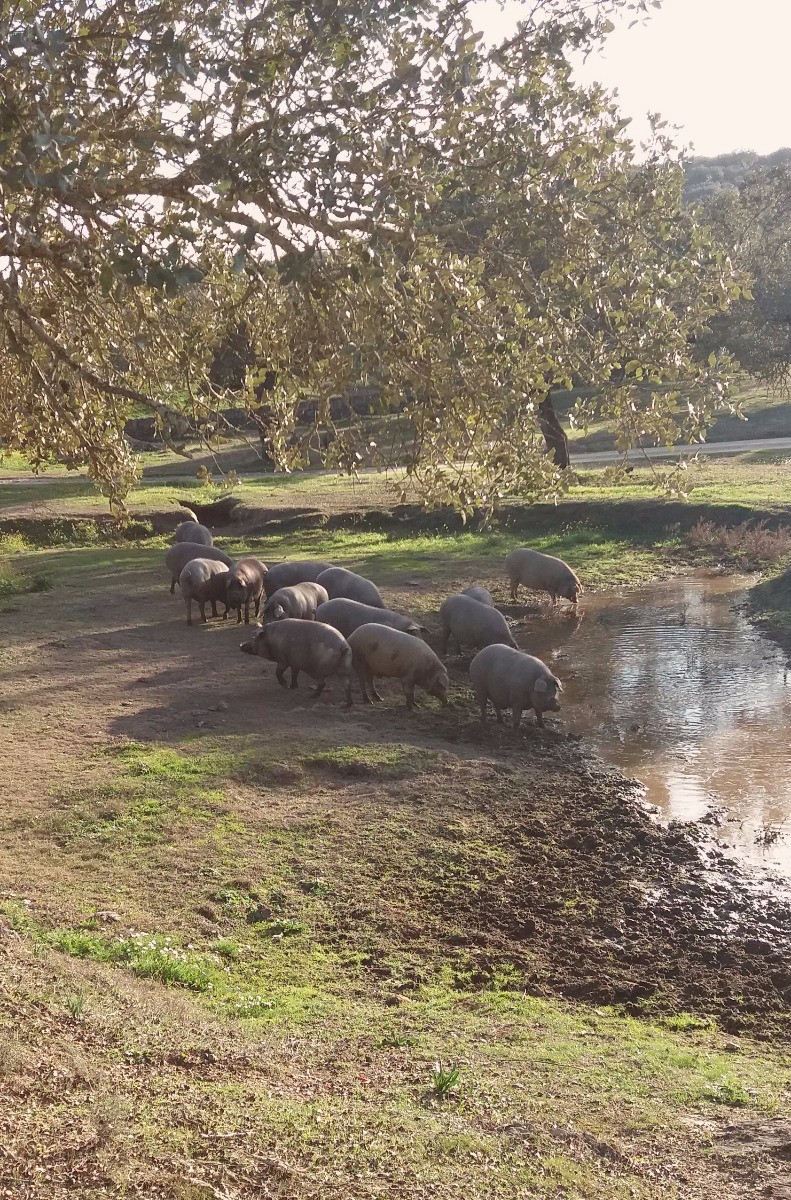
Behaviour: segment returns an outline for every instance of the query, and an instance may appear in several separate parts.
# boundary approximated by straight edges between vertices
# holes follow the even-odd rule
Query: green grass
[[[50,585],[48,580],[43,574],[30,574],[19,570],[11,565],[0,562],[0,600],[33,592],[39,592],[48,590]]]

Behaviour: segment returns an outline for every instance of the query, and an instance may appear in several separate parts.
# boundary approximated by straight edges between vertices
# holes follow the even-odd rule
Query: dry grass
[[[724,563],[748,570],[778,565],[791,555],[791,530],[783,526],[772,530],[765,521],[752,522],[748,521],[732,527],[720,525],[710,520],[700,519],[687,533],[687,544],[694,550],[702,550],[719,556]]]

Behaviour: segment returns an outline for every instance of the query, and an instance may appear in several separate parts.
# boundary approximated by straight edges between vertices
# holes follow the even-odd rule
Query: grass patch
[[[228,763],[228,756],[210,753],[189,755],[168,747],[152,746],[132,742],[110,748],[105,754],[117,767],[108,781],[90,790],[69,792],[63,799],[65,813],[60,825],[64,842],[87,841],[105,844],[119,853],[133,847],[150,846],[197,826],[204,837],[211,831],[215,836],[241,831],[241,824],[229,813],[223,791],[203,786],[209,780],[216,780]]]
[[[20,571],[10,564],[0,562],[0,600],[19,595],[46,591],[50,589],[51,584],[46,576],[39,574],[30,574],[24,571]]]
[[[33,941],[72,956],[125,967],[138,977],[156,980],[164,985],[175,986],[202,993],[211,992],[218,985],[219,977],[216,967],[206,955],[182,949],[170,937],[145,933],[137,933],[111,938],[95,932],[71,929],[35,930]]]
[[[445,757],[438,752],[407,745],[392,745],[377,743],[369,743],[362,745],[345,745],[332,747],[317,754],[307,754],[301,759],[306,767],[315,768],[350,777],[377,777],[385,779],[399,779],[424,773],[436,767]]]

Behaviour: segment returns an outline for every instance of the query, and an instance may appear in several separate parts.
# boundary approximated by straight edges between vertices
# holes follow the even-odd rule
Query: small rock
[[[226,712],[230,709],[227,701],[220,699],[214,707],[214,711],[221,712]]]
[[[195,912],[201,916],[212,922],[218,922],[218,917],[216,911],[210,904],[205,903],[196,907]]]
[[[116,912],[112,910],[97,910],[93,915],[96,920],[102,923],[120,923],[122,920],[121,916]]]
[[[741,1048],[739,1043],[734,1041],[729,1041],[724,1044],[723,1048],[725,1052],[730,1053],[738,1053]]]

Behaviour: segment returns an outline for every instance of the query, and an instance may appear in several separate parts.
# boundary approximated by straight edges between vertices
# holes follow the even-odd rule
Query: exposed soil
[[[201,948],[273,917],[273,881],[288,891],[289,916],[310,904],[311,945],[338,963],[352,995],[406,1023],[419,986],[443,973],[466,1003],[498,986],[624,1008],[634,1014],[713,1013],[729,1033],[786,1039],[791,988],[790,914],[780,900],[751,891],[686,828],[661,829],[641,807],[636,786],[591,759],[558,720],[553,729],[481,727],[467,697],[462,660],[452,660],[453,707],[441,711],[430,698],[412,715],[392,687],[382,707],[343,709],[337,688],[318,699],[276,687],[272,666],[239,654],[245,630],[222,620],[187,628],[182,605],[150,553],[130,551],[83,572],[75,549],[53,592],[17,598],[2,614],[3,654],[0,664],[1,900],[22,903],[40,928],[160,929]],[[331,1023],[252,1029],[202,1008],[183,993],[94,962],[45,953],[2,921],[0,1019],[0,1196],[12,1200],[129,1197],[178,1200],[404,1196],[408,1200],[454,1200],[463,1184],[474,1200],[581,1194],[563,1180],[535,1189],[501,1181],[560,1155],[597,1181],[592,1198],[687,1195],[695,1200],[740,1200],[745,1194],[786,1197],[785,1131],[728,1130],[719,1142],[715,1124],[650,1131],[615,1120],[593,1135],[585,1096],[564,1095],[563,1124],[551,1114],[555,1066],[533,1060],[513,1087],[495,1078],[454,1110],[427,1099],[417,1125],[409,1125],[387,1088],[422,1097],[430,1065],[398,1047],[375,1050],[367,1026],[350,1026],[340,1047]],[[209,815],[228,826],[224,841],[173,813],[157,840],[111,844],[93,834],[116,815],[102,789],[115,768],[111,750],[131,740],[199,754],[218,747],[228,752]],[[498,1151],[489,1175],[469,1176],[479,1161],[440,1148],[455,1132],[488,1138]],[[410,1137],[423,1128],[435,1166],[428,1180],[416,1174]],[[421,589],[406,579],[385,597],[406,611],[429,603]],[[491,1017],[480,1038],[505,1047],[516,1034],[514,1019]],[[551,1113],[535,1124],[521,1118],[523,1097]],[[294,1138],[283,1121],[291,1110],[311,1123]],[[241,909],[231,913],[219,900],[230,887]],[[332,886],[319,904],[311,891],[324,879]],[[345,759],[337,748],[363,747]]]
[[[73,580],[53,593],[24,598],[18,612],[5,613],[1,702],[6,734],[0,745],[7,835],[0,849],[0,872],[9,894],[27,897],[42,920],[69,924],[108,904],[114,867],[58,849],[63,810],[74,793],[94,787],[108,766],[95,751],[121,738],[179,744],[183,738],[241,735],[246,749],[260,752],[262,765],[230,772],[234,811],[255,831],[312,831],[307,849],[295,853],[293,872],[331,877],[335,883],[321,934],[334,948],[365,949],[366,961],[383,988],[414,986],[441,962],[450,962],[460,987],[481,985],[506,963],[516,967],[526,989],[651,1013],[690,1010],[715,1013],[728,1031],[787,1037],[791,1002],[791,913],[783,900],[743,888],[736,867],[713,866],[691,827],[660,829],[640,807],[635,786],[590,759],[558,722],[554,730],[482,728],[474,718],[459,661],[454,666],[454,708],[440,712],[431,700],[411,716],[394,689],[382,708],[342,710],[338,690],[312,702],[306,690],[283,692],[275,684],[272,667],[239,656],[240,631],[229,622],[187,628],[180,603],[168,597],[164,574],[132,561],[122,575]],[[195,909],[211,900],[186,847],[182,875],[137,896],[140,907],[156,903],[170,927],[187,931],[202,927]],[[329,764],[320,757],[329,747],[350,742],[417,746],[440,755],[429,766],[384,772],[363,762]],[[390,602],[407,610],[416,604],[416,589],[388,590]],[[316,765],[293,767],[295,748],[319,755]]]

